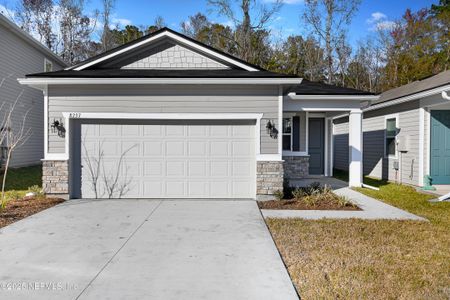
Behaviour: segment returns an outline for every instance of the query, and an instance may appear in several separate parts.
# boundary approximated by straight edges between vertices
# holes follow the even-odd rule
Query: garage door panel
[[[197,157],[195,156],[203,157],[208,154],[207,153],[208,143],[207,141],[201,141],[197,140],[199,141],[192,141],[188,142],[188,155],[191,157]]]
[[[143,154],[146,156],[163,156],[164,154],[164,142],[162,141],[144,141],[143,144],[143,149],[144,147]]]
[[[204,195],[210,194],[209,193],[209,186],[207,182],[203,181],[189,181],[188,184],[188,196],[193,197],[201,197]]]
[[[85,165],[87,156],[91,159],[97,157],[100,148],[103,152],[101,172],[100,178],[114,178],[118,174],[118,185],[126,185],[127,192],[122,198],[230,198],[234,197],[253,198],[255,194],[256,171],[254,125],[192,125],[186,124],[176,125],[172,121],[170,125],[143,124],[139,125],[87,124],[82,124],[82,140],[86,141],[87,151],[82,151],[82,164]],[[82,176],[82,197],[93,197],[92,185],[89,180],[89,174],[83,167]],[[103,182],[99,182],[97,191],[100,197],[107,197],[106,187]],[[121,162],[120,170],[116,170]]]
[[[165,183],[165,195],[171,198],[182,198],[186,197],[186,182],[185,182],[178,180],[167,180]]]
[[[188,174],[190,178],[195,177],[201,177],[206,178],[208,175],[209,177],[208,170],[208,162],[200,160],[199,161],[195,161],[189,160],[188,163]]]
[[[223,180],[221,181],[211,181],[210,184],[210,192],[212,197],[220,198],[224,198],[229,197],[230,193],[229,183],[227,180]]]
[[[141,132],[142,126],[136,125],[121,125],[121,136],[124,137],[131,138],[135,137],[139,137],[141,136]]]
[[[236,197],[243,197],[246,195],[250,194],[252,192],[251,188],[252,190],[253,185],[249,185],[247,181],[245,180],[240,181],[236,180],[232,182],[232,194]]]
[[[165,136],[171,138],[176,137],[180,138],[181,137],[185,137],[185,126],[180,126],[170,125],[165,127]]]
[[[185,154],[185,143],[182,141],[166,141],[164,147],[165,145],[165,155],[166,157],[175,156],[184,156]]]
[[[145,196],[151,198],[159,197],[163,197],[164,195],[164,184],[162,181],[158,180],[154,181],[150,180],[144,180],[142,181],[143,189],[143,195],[147,195]]]
[[[229,143],[225,141],[211,141],[210,144],[210,153],[214,153],[214,155],[215,157],[220,156],[230,156]]]
[[[188,126],[188,137],[196,138],[197,137],[204,137],[208,135],[209,128],[207,126],[203,126],[198,125],[194,126]]]
[[[142,169],[141,171],[142,163],[138,161],[133,161],[129,159],[125,159],[122,170],[122,176],[128,177],[132,177],[134,179],[140,177],[142,174]]]
[[[161,161],[144,161],[143,163],[144,167],[143,176],[157,176],[159,177],[164,176],[165,170],[164,166],[165,162]]]
[[[215,177],[228,177],[230,176],[229,167],[230,169],[228,161],[211,161],[210,166],[210,176]]]
[[[153,125],[151,126],[144,126],[143,128],[143,132],[144,136],[151,137],[163,137],[164,135],[163,130],[163,126],[161,125]]]
[[[232,176],[243,177],[248,177],[252,175],[252,165],[250,162],[246,161],[242,160],[244,161],[233,161],[232,164]]]
[[[120,126],[114,125],[103,125],[99,126],[99,131],[95,130],[97,133],[98,131],[98,135],[103,136],[111,136],[115,137],[119,135],[120,133]]]
[[[167,161],[166,164],[166,172],[167,173],[163,174],[169,177],[182,177],[186,176],[186,165],[185,167],[186,162],[184,161]]]

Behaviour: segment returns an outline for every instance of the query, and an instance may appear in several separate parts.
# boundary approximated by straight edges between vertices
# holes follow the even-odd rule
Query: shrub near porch
[[[430,222],[376,220],[375,221],[351,219],[347,220],[330,220],[310,221],[298,219],[268,219],[267,223],[286,264],[290,274],[301,296],[306,299],[321,298],[329,299],[335,298],[404,299],[450,299],[450,203],[433,203],[427,202],[432,196],[416,192],[412,187],[377,181],[372,179],[371,184],[379,184],[380,192],[361,188],[359,191],[410,212],[428,218]]]
[[[0,210],[0,228],[8,225],[43,210],[62,202],[62,199],[45,197],[42,193],[42,189],[41,185],[42,179],[42,165],[8,170],[5,191],[7,201],[5,209]],[[28,191],[34,192],[37,196],[31,199],[23,200],[22,199]],[[4,179],[2,175],[0,175],[0,179]]]

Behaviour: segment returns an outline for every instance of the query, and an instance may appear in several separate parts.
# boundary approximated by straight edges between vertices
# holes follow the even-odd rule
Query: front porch
[[[281,131],[282,139],[282,155],[284,162],[284,176],[292,183],[302,186],[315,181],[330,181],[331,185],[336,185],[332,180],[326,178],[333,176],[333,159],[334,155],[333,142],[333,118],[349,115],[349,186],[358,187],[362,185],[362,151],[363,147],[362,132],[362,108],[369,101],[376,99],[376,96],[364,94],[360,95],[353,95],[347,89],[335,88],[347,94],[327,94],[319,95],[317,91],[312,94],[305,94],[305,89],[290,93],[284,97],[283,106],[283,119]]]

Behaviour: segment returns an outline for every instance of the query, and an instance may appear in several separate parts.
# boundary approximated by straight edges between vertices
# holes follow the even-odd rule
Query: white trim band
[[[90,85],[113,84],[127,84],[131,85],[140,84],[196,84],[200,85],[213,84],[234,84],[238,85],[247,84],[259,85],[270,84],[300,84],[302,80],[301,78],[55,78],[47,77],[49,78],[40,77],[38,78],[19,78],[18,82],[23,85],[38,86],[47,84],[60,85],[74,85],[79,84]]]

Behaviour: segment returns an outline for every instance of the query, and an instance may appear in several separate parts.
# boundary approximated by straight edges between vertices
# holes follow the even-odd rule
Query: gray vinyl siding
[[[342,118],[334,120],[333,143],[333,168],[340,170],[348,171],[349,148],[348,144],[349,142],[349,138],[348,134],[349,130],[348,121],[348,117],[344,117],[346,118]]]
[[[278,139],[271,138],[266,132],[266,125],[269,120],[278,128],[278,86],[239,86],[181,85],[173,86],[169,85],[145,86],[129,85],[131,86],[117,85],[102,86],[87,85],[83,86],[49,86],[49,124],[56,119],[62,119],[62,112],[68,112],[93,113],[97,112],[108,113],[264,113],[261,122],[261,154],[278,154]],[[51,130],[49,126],[49,153],[63,153],[65,149],[64,138],[59,136]]]
[[[13,113],[14,123],[18,126],[23,120],[24,113],[28,112],[25,129],[30,129],[31,135],[22,146],[18,148],[14,151],[11,163],[11,167],[18,167],[31,165],[40,163],[40,160],[44,158],[44,111],[43,94],[41,91],[21,85],[17,82],[17,78],[22,78],[26,74],[40,72],[44,72],[44,57],[52,62],[54,71],[62,67],[55,61],[23,39],[15,33],[0,25],[0,81],[6,79],[0,89],[0,99],[2,103],[13,104],[21,92],[23,92]]]
[[[364,113],[363,120],[363,174],[379,178],[401,181],[403,183],[415,185],[419,185],[419,101],[414,101]],[[385,157],[385,123],[386,115],[398,114],[399,132],[397,136],[400,139],[404,137],[409,137],[409,148],[407,152],[403,153],[399,153],[397,158],[389,158]],[[348,118],[335,120],[334,143],[334,168],[348,171]],[[394,168],[394,161],[401,161],[401,172],[397,172]]]

